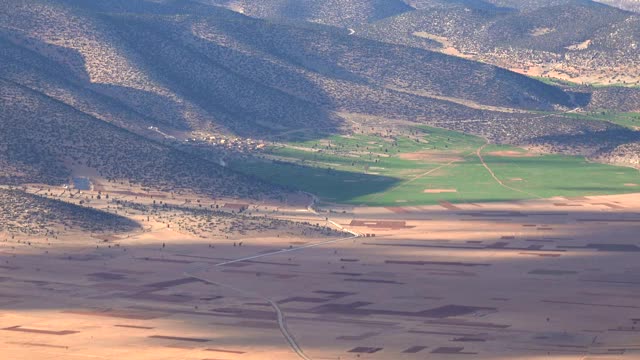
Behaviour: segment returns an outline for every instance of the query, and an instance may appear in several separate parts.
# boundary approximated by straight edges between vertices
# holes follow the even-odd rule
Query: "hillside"
[[[640,13],[630,11],[629,1],[596,0],[0,0],[0,329],[3,359],[232,360],[421,360],[425,359],[514,360],[640,359],[639,331],[640,247]]]
[[[592,3],[600,3],[630,11],[640,11],[640,2],[637,0],[557,0],[455,0],[451,2],[463,3],[470,6],[474,5],[479,6],[489,5],[491,6],[529,11],[552,6],[581,3],[585,4]],[[433,3],[433,0],[406,0],[407,3],[418,7],[422,4],[427,3]]]
[[[2,175],[2,183],[38,182],[61,185],[77,172],[92,171],[109,180],[128,180],[137,184],[171,190],[187,189],[218,196],[253,197],[276,196],[282,191],[237,174],[219,165],[225,156],[243,155],[259,142],[296,131],[335,133],[368,126],[352,119],[371,117],[427,124],[479,134],[495,141],[516,144],[546,144],[551,137],[598,133],[599,144],[583,136],[558,149],[589,154],[616,145],[637,135],[607,123],[592,124],[570,118],[541,116],[532,111],[563,111],[587,105],[588,98],[501,68],[424,49],[363,38],[343,29],[305,22],[276,22],[253,18],[209,4],[191,2],[105,1],[95,3],[76,0],[0,2],[0,12],[5,20],[0,30],[1,136],[0,160],[7,170]],[[413,11],[375,23],[388,24],[419,12]],[[493,16],[491,11],[477,10],[479,24]],[[466,35],[470,27],[454,26]],[[623,134],[606,138],[608,133]],[[462,9],[457,3],[449,8]],[[502,17],[512,16],[509,9]]]
[[[589,0],[483,0],[489,3],[493,4],[497,6],[510,8],[517,9],[525,11],[529,11],[547,7],[549,7],[570,4],[575,4],[582,3],[586,4],[592,2]]]
[[[43,94],[8,80],[0,80],[0,100],[3,110],[0,116],[0,124],[3,147],[0,157],[4,170],[0,181],[5,184],[16,184],[31,182],[59,185],[67,182],[71,175],[84,169],[94,169],[100,177],[110,180],[126,179],[134,183],[172,191],[189,190],[220,196],[260,197],[274,192],[267,185],[235,174],[213,163],[176,150],[99,120],[68,105]]]
[[[592,110],[597,110],[610,109],[621,112],[633,112],[640,113],[640,89],[636,88],[616,87],[605,87],[592,90],[591,100],[588,108]]]
[[[596,0],[599,2],[607,4],[611,6],[614,6],[625,10],[637,12],[640,12],[640,1],[636,0]]]
[[[359,33],[371,38],[418,47],[433,49],[433,44],[423,39],[440,41],[441,51],[494,64],[530,75],[554,77],[571,81],[604,84],[638,84],[640,72],[640,53],[637,48],[640,31],[640,16],[605,5],[586,1],[549,2],[538,7],[519,9],[492,8],[483,2],[455,2],[425,1],[416,6],[418,10],[380,21],[362,28]],[[501,6],[511,6],[510,2],[495,3]]]
[[[47,11],[34,11],[28,0],[22,0],[23,7],[5,6],[4,11],[11,19],[5,28],[4,43],[7,58],[5,77],[22,84],[30,79],[32,86],[61,101],[73,94],[74,104],[102,119],[141,133],[151,125],[174,131],[206,131],[257,137],[298,127],[338,128],[342,121],[332,111],[350,111],[391,104],[383,114],[442,116],[442,111],[432,109],[458,106],[423,96],[419,97],[390,91],[390,87],[426,94],[472,100],[482,104],[536,109],[540,110],[572,106],[568,96],[561,90],[501,69],[432,52],[366,40],[332,28],[282,25],[249,18],[233,12],[209,6],[187,5],[179,7],[152,4],[148,15],[140,15],[141,3],[114,2],[114,9],[122,9],[123,13],[104,13],[105,1],[100,6],[69,1],[45,3]],[[50,85],[44,86],[31,80],[46,78]],[[64,96],[54,92],[61,87],[66,89]],[[59,22],[65,15],[70,20]],[[34,58],[23,63],[22,58]]]
[[[86,207],[80,206],[27,193],[21,190],[0,188],[0,233],[5,232],[9,234],[36,235],[54,236],[65,229],[95,232],[123,232],[135,230],[141,228],[136,222],[124,217]]]
[[[382,19],[412,10],[413,9],[401,0],[329,0],[325,1],[303,0],[263,0],[259,1],[245,0],[232,1],[222,0],[200,0],[204,3],[226,6],[231,9],[252,17],[276,19],[285,19],[297,21],[306,21],[335,26],[357,26]]]

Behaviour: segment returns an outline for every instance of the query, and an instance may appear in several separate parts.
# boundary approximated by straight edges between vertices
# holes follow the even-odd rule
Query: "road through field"
[[[441,165],[426,172],[418,175],[389,189],[384,192],[379,193],[372,196],[372,200],[376,200],[381,196],[387,193],[389,193],[397,189],[415,181],[420,179],[433,173],[441,169],[449,166],[456,162],[460,161],[459,159],[455,159],[445,164]]]
[[[191,278],[213,285],[227,288],[250,297],[261,299],[269,303],[276,313],[279,327],[281,332],[292,349],[302,360],[312,360],[304,352],[293,336],[287,328],[286,319],[284,313],[277,303],[268,297],[246,290],[212,280],[205,277],[197,271],[188,271],[183,274]],[[268,253],[245,257],[223,262],[213,265],[213,267],[221,267],[227,265],[269,256],[291,252],[301,251],[312,248],[353,239],[359,237],[357,234],[352,236],[343,238],[329,240],[304,246],[280,250]]]
[[[482,155],[482,151],[490,144],[490,140],[485,137],[486,143],[476,150],[476,154],[483,166],[488,172],[495,181],[501,186],[507,189],[525,194],[533,197],[539,199],[543,198],[542,197],[532,193],[519,189],[510,186],[506,184],[496,176],[494,172],[489,166],[484,159]],[[579,110],[579,108],[574,108],[576,109],[569,110],[561,114],[566,114],[575,112]],[[552,115],[542,115],[533,119],[544,118]]]
[[[276,313],[279,327],[281,332],[292,349],[302,360],[312,360],[304,352],[287,327],[285,314],[276,302],[269,298],[261,295],[254,292],[242,289],[206,278],[201,274],[205,269],[201,269],[192,271],[186,271],[184,275],[191,278],[213,285],[227,288],[250,297],[261,299],[269,303]],[[330,223],[341,230],[352,234],[352,236],[328,240],[302,246],[289,248],[261,254],[239,258],[218,263],[213,265],[215,269],[223,266],[275,255],[293,252],[298,252],[313,248],[358,238],[360,234],[356,232],[346,229],[336,222],[329,220]],[[307,210],[315,215],[320,216],[312,207],[318,199],[314,195],[310,194],[312,198],[311,202]]]
[[[262,296],[258,294],[226,284],[216,282],[200,276],[188,273],[185,273],[185,275],[208,284],[227,288],[249,297],[260,299],[268,302],[276,312],[278,324],[281,332],[292,349],[302,360],[312,360],[304,352],[288,329],[286,324],[286,320],[284,314],[278,304],[274,301],[267,297]]]
[[[493,170],[489,166],[484,159],[482,155],[482,151],[490,144],[487,140],[487,143],[477,149],[476,154],[483,166],[489,173],[494,180],[501,186],[507,189],[518,192],[540,199],[541,197],[535,194],[519,189],[510,186],[506,184],[496,176]]]

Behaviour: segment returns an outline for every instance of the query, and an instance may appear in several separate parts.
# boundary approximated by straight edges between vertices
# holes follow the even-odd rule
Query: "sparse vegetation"
[[[429,1],[412,1],[417,10],[362,26],[358,33],[371,38],[428,49],[439,49],[431,42],[414,35],[417,31],[446,39],[447,46],[441,44],[440,51],[452,53],[451,46],[455,52],[469,58],[516,70],[527,75],[548,77],[581,84],[639,86],[640,61],[637,38],[640,28],[640,15],[590,1],[545,0],[539,1]],[[500,7],[492,7],[489,3],[494,3]]]
[[[22,235],[56,237],[60,232],[71,231],[102,232],[126,232],[140,229],[140,225],[128,218],[82,206],[27,193],[18,189],[9,189],[1,188],[0,193],[0,232]]]

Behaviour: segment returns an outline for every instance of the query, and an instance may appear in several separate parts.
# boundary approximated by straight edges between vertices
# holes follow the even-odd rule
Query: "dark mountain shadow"
[[[287,1],[279,6],[274,12],[281,14],[286,18],[290,18],[296,20],[303,20],[307,18],[312,11],[311,7],[313,3],[302,0],[300,1],[294,0],[292,1]]]
[[[627,143],[636,142],[640,141],[640,131],[635,131],[625,127],[617,125],[611,125],[600,131],[594,131],[586,129],[577,134],[546,135],[533,138],[530,142],[540,144],[550,144],[559,147],[565,147],[569,148],[575,146],[582,146],[591,147],[595,149],[600,149],[600,151],[606,151]]]
[[[368,17],[368,22],[373,22],[396,16],[415,10],[414,8],[408,5],[403,1],[376,0],[375,0],[371,3],[373,3],[373,12],[369,18]]]
[[[142,58],[152,77],[185,98],[190,100],[206,111],[232,132],[243,137],[261,138],[270,134],[303,127],[320,127],[337,129],[341,120],[324,109],[281,90],[254,80],[250,77],[232,70],[229,66],[208,54],[192,44],[195,40],[190,36],[162,22],[121,17],[110,17],[111,22],[120,30],[119,34],[126,42],[128,47],[134,49]],[[241,56],[236,52],[237,61],[254,62],[253,56]],[[309,87],[314,86],[308,82],[303,82]]]
[[[323,168],[304,165],[304,162],[295,163],[282,161],[268,161],[256,158],[252,159],[245,158],[240,161],[231,162],[230,167],[236,171],[259,178],[264,181],[297,190],[311,192],[319,197],[324,201],[337,202],[351,202],[359,197],[383,192],[397,185],[401,180],[391,177],[372,174],[350,172],[328,168]]]
[[[160,126],[165,130],[187,130],[216,129],[246,137],[260,138],[268,135],[301,127],[319,127],[336,130],[342,120],[313,104],[275,88],[258,83],[215,62],[215,57],[247,64],[261,61],[232,50],[213,45],[208,48],[209,53],[200,53],[196,46],[188,47],[176,44],[180,50],[192,53],[195,64],[202,65],[202,77],[211,81],[199,84],[194,77],[199,74],[186,63],[181,69],[175,70],[173,64],[163,64],[157,59],[149,60],[151,78],[173,90],[187,102],[192,102],[204,110],[195,119],[184,117],[193,112],[187,104],[150,92],[121,86],[89,82],[82,57],[75,51],[37,42],[32,39],[26,39],[16,34],[11,36],[21,42],[22,46],[6,41],[4,45],[12,48],[8,55],[13,64],[6,63],[8,77],[16,79],[16,72],[20,72],[20,82],[30,78],[33,87],[43,87],[36,74],[30,73],[35,69],[48,80],[54,80],[55,85],[49,84],[47,92],[52,96],[64,88],[71,88],[75,106],[84,111],[93,110],[95,114],[118,120],[128,119],[119,123],[137,127]],[[279,73],[287,77],[287,81],[314,95],[318,101],[326,103],[320,90],[310,90],[315,87],[305,78],[297,75],[289,69],[282,68]],[[44,57],[42,53],[63,53],[73,60],[73,67],[58,65],[69,60]],[[206,42],[192,37],[191,42],[199,41],[204,47]]]
[[[371,83],[367,77],[359,75],[336,62],[333,58],[320,56],[313,47],[328,41],[326,37],[336,37],[332,40],[338,46],[348,46],[346,39],[356,39],[349,37],[345,38],[344,30],[320,24],[277,22],[251,18],[226,10],[220,9],[217,15],[208,20],[213,29],[217,29],[238,41],[251,47],[280,58],[284,61],[327,77],[363,84]],[[318,40],[315,45],[311,39]]]
[[[121,233],[138,231],[143,228],[135,221],[129,218],[115,214],[42,196],[25,192],[16,188],[11,189],[0,189],[0,231],[25,235],[42,236],[55,235],[55,233],[43,230],[50,224],[62,225],[66,228],[99,233],[103,232],[110,233],[115,231]]]
[[[568,90],[566,91],[572,98],[573,102],[575,105],[575,107],[585,107],[589,106],[592,101],[593,95],[591,92],[575,91]]]
[[[165,116],[179,118],[179,111],[168,100],[147,92],[118,86],[92,83],[73,75],[78,70],[59,66],[57,61],[44,57],[38,51],[3,41],[5,51],[0,56],[5,60],[0,66],[0,77],[32,91],[45,99],[65,108],[76,116],[89,118],[113,125],[119,129],[128,129],[147,137],[146,126],[157,126],[173,129],[189,129],[188,125],[181,122],[175,123],[164,122],[162,117],[156,117],[144,111],[150,107],[155,111],[163,111]],[[296,182],[283,182],[292,190],[305,190],[300,185],[303,179],[316,181],[321,178],[329,187],[336,186],[345,187],[344,196],[357,196],[384,190],[396,184],[396,179],[372,175],[356,175],[339,171],[278,163],[271,172],[282,166],[293,167],[287,171],[299,174]],[[35,173],[30,175],[30,179],[45,183],[56,184],[69,176],[69,171],[52,152],[46,149],[49,142],[31,143],[31,139],[26,138],[21,142],[20,149],[14,148],[13,141],[7,144],[9,150],[8,154],[20,169],[33,168]],[[179,160],[182,164],[193,163],[182,151],[176,150],[171,157]],[[308,140],[335,132],[334,128],[323,127],[323,134],[312,132],[306,135]],[[280,189],[270,176],[257,176],[246,171],[240,171],[273,184]],[[354,176],[367,186],[354,187],[344,181],[353,180]],[[143,179],[146,175],[128,172],[131,179],[145,183]],[[216,158],[196,156],[207,164],[212,161],[217,164]],[[143,151],[132,155],[126,163],[144,155]],[[198,185],[192,190],[201,191],[209,191]],[[95,154],[89,157],[89,162],[96,162]],[[81,159],[84,154],[78,153],[73,156]],[[116,178],[125,174],[118,170],[119,175],[113,174]],[[150,106],[139,106],[146,101]],[[40,44],[31,44],[37,50]],[[80,126],[76,131],[85,131]],[[109,147],[102,150],[110,153]],[[99,132],[100,126],[93,129]],[[56,169],[60,170],[52,173]]]
[[[69,104],[80,111],[98,116],[103,120],[134,129],[152,126],[161,126],[181,130],[189,130],[189,124],[184,118],[185,109],[170,99],[149,92],[126,87],[91,82],[85,68],[85,62],[80,53],[74,50],[40,42],[34,39],[23,37],[17,34],[8,34],[0,39],[0,45],[4,48],[1,56],[5,61],[0,66],[3,78],[15,81],[58,100]],[[49,57],[44,54],[65,54],[60,58],[53,56]]]

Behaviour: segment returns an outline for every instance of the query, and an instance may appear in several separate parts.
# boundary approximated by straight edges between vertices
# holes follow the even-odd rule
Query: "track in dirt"
[[[480,147],[476,152],[476,154],[483,166],[488,172],[495,181],[501,186],[507,189],[525,194],[531,196],[535,198],[541,199],[542,197],[532,193],[506,185],[503,181],[498,178],[494,172],[488,165],[482,155],[482,151],[490,144],[487,140],[487,143]]]
[[[191,278],[213,285],[227,288],[247,296],[267,301],[276,313],[279,328],[285,339],[294,352],[303,360],[312,360],[304,352],[287,327],[285,314],[276,302],[269,298],[253,292],[211,280],[203,277],[193,272],[186,271],[184,275]],[[345,228],[341,225],[333,221],[329,220],[330,223],[341,230],[352,234],[352,236],[324,241],[303,246],[290,248],[226,261],[213,265],[214,269],[228,265],[253,260],[259,258],[277,255],[287,253],[303,251],[308,249],[322,246],[345,241],[357,238],[361,236],[359,233]],[[316,195],[309,194],[312,198],[307,210],[316,215],[321,216],[312,208],[317,200]]]

